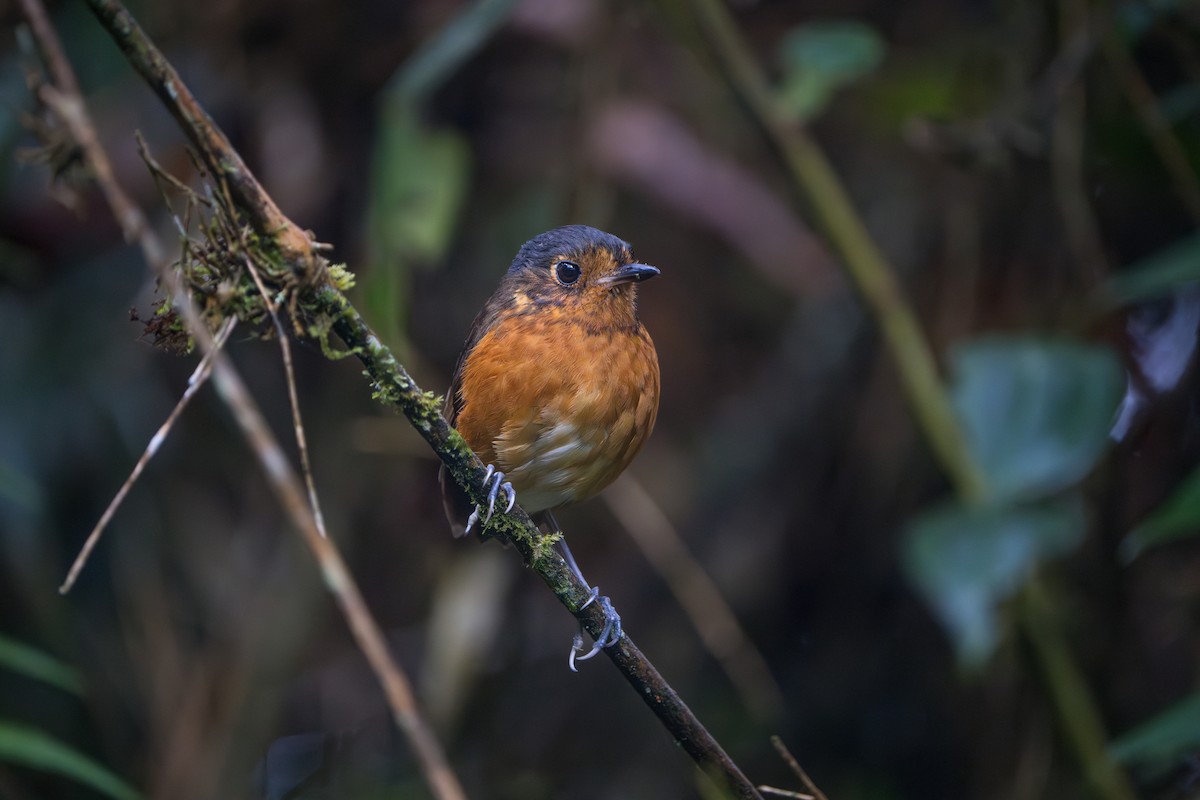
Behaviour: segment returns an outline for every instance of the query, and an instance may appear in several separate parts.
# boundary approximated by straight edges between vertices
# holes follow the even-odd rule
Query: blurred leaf
[[[998,90],[978,81],[972,82],[970,93],[962,89],[964,71],[968,68],[969,57],[956,48],[947,52],[897,53],[880,73],[863,88],[863,118],[890,135],[910,124],[913,118],[941,121],[969,119],[977,113],[976,105],[998,102]]]
[[[412,106],[390,105],[384,109],[379,122],[372,169],[371,215],[374,241],[384,259],[403,258],[423,262],[435,261],[443,256],[450,242],[458,212],[463,202],[469,174],[470,150],[464,137],[450,130],[434,130],[423,125],[416,110]]]
[[[475,0],[421,46],[393,75],[382,95],[380,119],[374,147],[369,211],[370,227],[371,267],[361,280],[369,315],[388,343],[409,360],[404,332],[409,299],[409,275],[412,268],[440,262],[449,246],[468,185],[470,154],[467,139],[450,130],[433,130],[422,123],[420,113],[424,103],[503,25],[517,0]]]
[[[140,797],[139,793],[106,768],[41,730],[9,721],[0,720],[0,760],[15,764],[65,776],[117,800],[135,800]]]
[[[977,340],[959,348],[953,356],[953,400],[970,447],[984,473],[993,503],[1038,499],[1075,484],[1089,472],[1109,442],[1108,434],[1122,390],[1122,371],[1114,355],[1104,348],[1060,340],[1000,337]]]
[[[371,244],[371,268],[360,278],[372,319],[392,345],[403,340],[404,318],[408,302],[408,273],[414,266],[439,262],[449,247],[468,184],[470,155],[466,139],[453,131],[430,129],[423,125],[413,105],[393,104],[383,107],[374,151],[369,211]]]
[[[780,57],[785,71],[779,91],[780,104],[786,114],[796,120],[812,119],[824,109],[836,91],[873,70],[882,62],[886,45],[874,29],[861,23],[850,21],[831,21],[806,25],[789,32],[781,44]]]
[[[1178,285],[1200,281],[1200,233],[1182,239],[1128,267],[1110,281],[1110,296],[1120,305],[1167,294]]]
[[[0,635],[0,668],[4,668],[43,682],[77,695],[82,694],[82,682],[76,670],[47,654],[16,640]]]
[[[1137,0],[1133,2],[1115,3],[1117,28],[1128,41],[1136,42],[1158,22],[1160,18],[1180,10],[1182,3],[1178,0]]]
[[[1161,110],[1168,121],[1173,124],[1181,124],[1195,118],[1196,114],[1200,112],[1200,85],[1192,84],[1184,84],[1163,93],[1160,100]]]
[[[1143,765],[1172,760],[1182,754],[1200,748],[1200,691],[1180,701],[1164,712],[1117,739],[1111,746],[1110,752],[1114,759],[1123,763]]]
[[[458,14],[443,28],[418,48],[392,77],[385,91],[393,100],[405,104],[415,106],[435,91],[466,61],[474,55],[507,18],[518,0],[478,0]]]
[[[1044,506],[1009,508],[946,505],[923,514],[910,525],[905,543],[904,562],[907,573],[934,608],[953,639],[960,661],[971,667],[982,663],[991,653],[998,639],[997,606],[1018,590],[1040,561],[1065,553],[1077,545],[1085,528],[1081,505],[1074,499]]]
[[[45,505],[44,493],[38,483],[25,472],[18,469],[3,460],[4,456],[0,455],[0,500],[29,513],[39,513]]]
[[[1123,555],[1131,559],[1152,546],[1200,533],[1200,468],[1197,468],[1185,478],[1171,496],[1141,523],[1122,544]]]

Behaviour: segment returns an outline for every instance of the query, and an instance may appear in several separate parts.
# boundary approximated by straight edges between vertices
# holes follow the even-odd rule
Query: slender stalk
[[[979,503],[987,500],[986,478],[968,448],[937,370],[935,359],[912,310],[904,298],[894,272],[873,241],[826,156],[807,130],[781,115],[770,86],[722,0],[690,0],[699,21],[737,91],[782,156],[797,186],[810,202],[833,247],[881,327],[887,347],[895,361],[912,410],[936,458],[965,503]],[[1128,800],[1132,797],[1127,778],[1107,755],[1099,712],[1071,655],[1044,614],[1040,617],[1024,602],[1020,619],[1034,642],[1034,655],[1046,677],[1048,691],[1085,772],[1099,793],[1108,800]],[[1189,197],[1191,173],[1173,168],[1182,196]],[[1030,586],[1025,593],[1026,600],[1037,590]],[[1166,138],[1159,134],[1157,144],[1161,146]]]
[[[1104,726],[1087,688],[1087,682],[1075,663],[1053,620],[1051,604],[1039,582],[1035,577],[1027,585],[1022,595],[1021,623],[1039,664],[1068,740],[1098,795],[1111,800],[1135,800],[1136,796],[1125,772],[1117,767],[1108,754]]]
[[[237,318],[229,318],[214,339],[215,347],[202,358],[190,378],[186,389],[167,418],[150,440],[138,461],[93,528],[76,557],[59,589],[60,594],[67,594],[73,586],[105,530],[150,461],[157,453],[178,419],[196,393],[205,385],[211,373],[212,360],[236,325]]]
[[[749,638],[715,582],[688,548],[683,539],[653,497],[635,478],[627,474],[619,477],[603,496],[610,510],[649,561],[664,578],[707,649],[719,663],[748,707],[762,719],[771,719],[784,707],[784,696],[762,653]]]
[[[766,79],[721,0],[691,0],[697,16],[726,70],[731,82],[781,154],[797,186],[804,192],[836,253],[879,324],[898,369],[908,401],[932,451],[962,498],[972,503],[983,500],[987,491],[983,476],[968,451],[958,421],[939,378],[935,358],[891,268],[867,230],[825,154],[808,132],[782,116]]]
[[[1122,89],[1126,95],[1155,151],[1167,171],[1176,192],[1195,224],[1200,225],[1200,181],[1192,167],[1186,151],[1175,134],[1152,89],[1139,69],[1133,56],[1117,31],[1110,26],[1102,41],[1104,54]]]

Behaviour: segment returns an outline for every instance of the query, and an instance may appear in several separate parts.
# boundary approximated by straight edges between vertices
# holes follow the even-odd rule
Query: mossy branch
[[[276,243],[282,259],[298,279],[295,289],[297,308],[319,327],[332,330],[364,365],[377,399],[402,411],[475,503],[485,500],[484,465],[441,414],[441,403],[435,395],[422,391],[336,285],[311,238],[286,218],[247,168],[218,127],[182,83],[175,71],[122,5],[114,0],[88,0],[89,6],[135,68],[160,97],[199,152],[207,168],[226,187],[235,206],[242,211],[255,234]],[[721,790],[740,798],[761,798],[760,794],[628,636],[604,651],[677,742]],[[591,594],[518,506],[511,513],[493,518],[488,531],[508,540],[592,636],[598,636],[604,625],[603,611],[595,603],[583,608]]]

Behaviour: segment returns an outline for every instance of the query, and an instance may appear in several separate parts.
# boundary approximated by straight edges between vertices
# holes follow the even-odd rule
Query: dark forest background
[[[664,274],[641,289],[641,314],[659,349],[664,389],[656,432],[621,484],[558,516],[586,575],[614,600],[629,632],[754,782],[801,788],[767,739],[778,733],[830,799],[1200,797],[1200,513],[1195,349],[1200,299],[1200,8],[1189,2],[739,1],[722,7],[771,87],[774,118],[818,141],[897,277],[933,350],[991,491],[982,505],[958,498],[913,414],[875,314],[862,303],[786,154],[734,83],[704,17],[709,0],[337,3],[314,0],[165,0],[131,7],[281,206],[358,276],[352,298],[424,389],[443,392],[471,320],[524,240],[557,224],[586,223],[617,234]],[[429,796],[363,659],[217,395],[204,389],[117,515],[75,590],[56,590],[84,538],[184,388],[197,359],[156,349],[143,329],[158,297],[154,279],[93,188],[41,166],[12,7],[0,4],[7,33],[0,65],[0,443],[0,798],[143,797],[400,798]],[[437,462],[403,417],[373,402],[356,360],[328,360],[311,339],[296,347],[298,385],[325,518],[473,798],[663,798],[715,795],[604,657],[566,670],[574,622],[510,549],[450,538],[437,491]],[[188,182],[196,177],[181,134],[81,2],[50,7],[118,174],[170,242],[177,237],[133,137],[140,130],[161,164]],[[278,346],[239,329],[229,347],[282,439],[291,433]],[[710,595],[686,607],[673,528],[742,626],[731,634]]]

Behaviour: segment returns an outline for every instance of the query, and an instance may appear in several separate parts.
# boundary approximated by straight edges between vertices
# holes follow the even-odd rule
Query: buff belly
[[[500,323],[479,342],[462,376],[461,391],[462,406],[456,426],[481,458],[506,473],[523,508],[532,513],[587,499],[612,482],[640,450],[654,426],[659,398],[659,370],[654,348],[644,328],[590,333],[582,327],[517,317]]]

